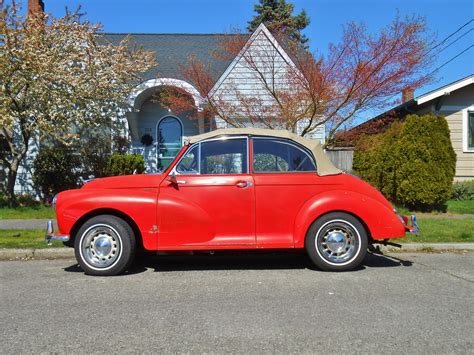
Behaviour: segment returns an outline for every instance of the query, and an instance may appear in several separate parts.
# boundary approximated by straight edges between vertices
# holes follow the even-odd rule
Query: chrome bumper
[[[48,219],[46,233],[45,237],[45,241],[49,244],[51,241],[52,240],[59,240],[65,242],[69,241],[70,238],[69,235],[54,234],[53,221]]]
[[[413,214],[411,216],[411,222],[412,228],[409,229],[409,232],[412,234],[418,235],[420,232],[419,227],[417,223],[416,216],[417,215]]]

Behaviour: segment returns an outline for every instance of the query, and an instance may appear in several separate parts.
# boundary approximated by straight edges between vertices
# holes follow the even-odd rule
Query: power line
[[[450,43],[435,53],[435,55],[436,55],[442,52],[451,46],[451,45],[455,43],[468,34],[474,30],[474,28],[472,28],[460,36],[458,37]]]
[[[470,19],[470,20],[457,29],[457,30],[449,35],[436,45],[432,47],[432,48],[428,50],[427,54],[433,50],[437,48],[443,44],[450,38],[456,34],[471,23],[474,22],[474,19]]]
[[[454,60],[455,59],[463,54],[469,50],[474,47],[474,44],[471,45],[459,53],[455,56],[450,59],[438,67],[428,74],[429,75],[430,75],[437,71]]]

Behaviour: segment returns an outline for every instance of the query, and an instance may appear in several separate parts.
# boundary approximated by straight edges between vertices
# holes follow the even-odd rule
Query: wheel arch
[[[130,216],[123,212],[119,210],[111,208],[100,208],[89,211],[78,219],[73,225],[71,229],[70,236],[70,240],[67,242],[69,246],[73,246],[76,235],[79,230],[84,223],[88,220],[94,217],[101,215],[111,215],[119,218],[123,220],[131,227],[135,237],[137,243],[139,247],[143,249],[143,242],[142,235],[138,226],[136,222]]]
[[[324,193],[318,194],[304,204],[299,211],[295,219],[294,230],[294,246],[297,248],[304,248],[306,235],[309,229],[314,222],[321,217],[329,213],[338,212],[346,213],[356,218],[364,227],[369,241],[387,238],[397,233],[397,225],[394,223],[399,223],[395,214],[384,205],[368,196],[353,191],[341,190],[332,190]]]

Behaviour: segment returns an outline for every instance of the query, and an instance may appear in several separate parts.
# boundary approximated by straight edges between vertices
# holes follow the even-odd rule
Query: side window
[[[235,139],[219,140],[204,142],[201,143],[200,161],[200,174],[244,174],[248,172],[247,165],[247,139]]]
[[[176,168],[177,173],[182,174],[199,174],[199,144],[195,144],[189,151],[187,151],[185,155],[179,163]]]
[[[316,171],[315,163],[310,153],[303,148],[298,146],[295,144],[285,140],[268,138],[253,138],[253,171],[257,173],[270,173],[301,172]]]

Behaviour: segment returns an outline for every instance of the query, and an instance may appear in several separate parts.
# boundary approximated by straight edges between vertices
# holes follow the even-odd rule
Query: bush
[[[457,182],[453,184],[451,198],[453,200],[474,200],[474,180],[469,181]]]
[[[138,154],[125,154],[115,153],[110,157],[107,168],[107,172],[108,176],[130,175],[135,173],[139,174],[145,172],[145,162],[143,156]]]
[[[354,172],[375,186],[389,199],[393,202],[412,209],[426,211],[437,209],[443,209],[446,202],[451,196],[451,189],[455,171],[456,156],[451,144],[448,125],[444,118],[429,114],[424,116],[408,115],[404,123],[397,123],[384,133],[375,137],[362,137],[356,147],[354,159]]]
[[[78,156],[73,154],[70,150],[65,147],[61,146],[52,147],[44,146],[40,150],[34,161],[33,166],[34,170],[33,175],[33,181],[43,196],[43,201],[49,203],[52,199],[54,195],[61,191],[68,189],[77,187],[80,166],[81,162]]]

